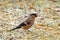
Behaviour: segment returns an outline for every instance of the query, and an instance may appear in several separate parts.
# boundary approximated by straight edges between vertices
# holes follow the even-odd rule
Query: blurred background
[[[60,40],[60,0],[0,0],[0,40]],[[9,30],[16,27],[18,25],[23,21],[24,21],[29,14],[33,14],[31,13],[37,13],[38,16],[35,20],[34,24],[30,30],[31,32],[28,31],[27,33],[23,32],[23,31],[22,27],[21,29],[14,30],[16,31],[8,32],[8,30]]]

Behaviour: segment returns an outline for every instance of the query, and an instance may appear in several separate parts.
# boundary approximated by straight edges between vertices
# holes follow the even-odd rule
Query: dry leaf
[[[38,29],[42,27],[42,24],[38,24],[37,23],[36,28],[38,28]]]

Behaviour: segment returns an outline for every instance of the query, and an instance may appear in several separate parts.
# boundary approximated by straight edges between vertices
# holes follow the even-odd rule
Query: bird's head
[[[30,16],[32,16],[34,18],[38,17],[37,16],[37,14],[35,12],[34,14],[30,14]]]

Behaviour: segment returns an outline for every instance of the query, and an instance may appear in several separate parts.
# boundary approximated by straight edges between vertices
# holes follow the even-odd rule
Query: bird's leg
[[[31,32],[31,30],[28,30],[28,32]]]

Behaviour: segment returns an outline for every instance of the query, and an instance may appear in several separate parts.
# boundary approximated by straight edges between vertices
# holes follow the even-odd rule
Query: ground
[[[0,0],[0,40],[60,40],[60,0],[54,0],[56,1],[52,0]],[[28,31],[24,31],[21,27],[21,29],[17,29],[14,31],[8,31],[13,28],[14,28],[27,18],[28,15],[32,13],[37,13],[38,16],[35,20],[34,25],[30,28],[32,29],[28,29],[31,31],[26,30]]]

